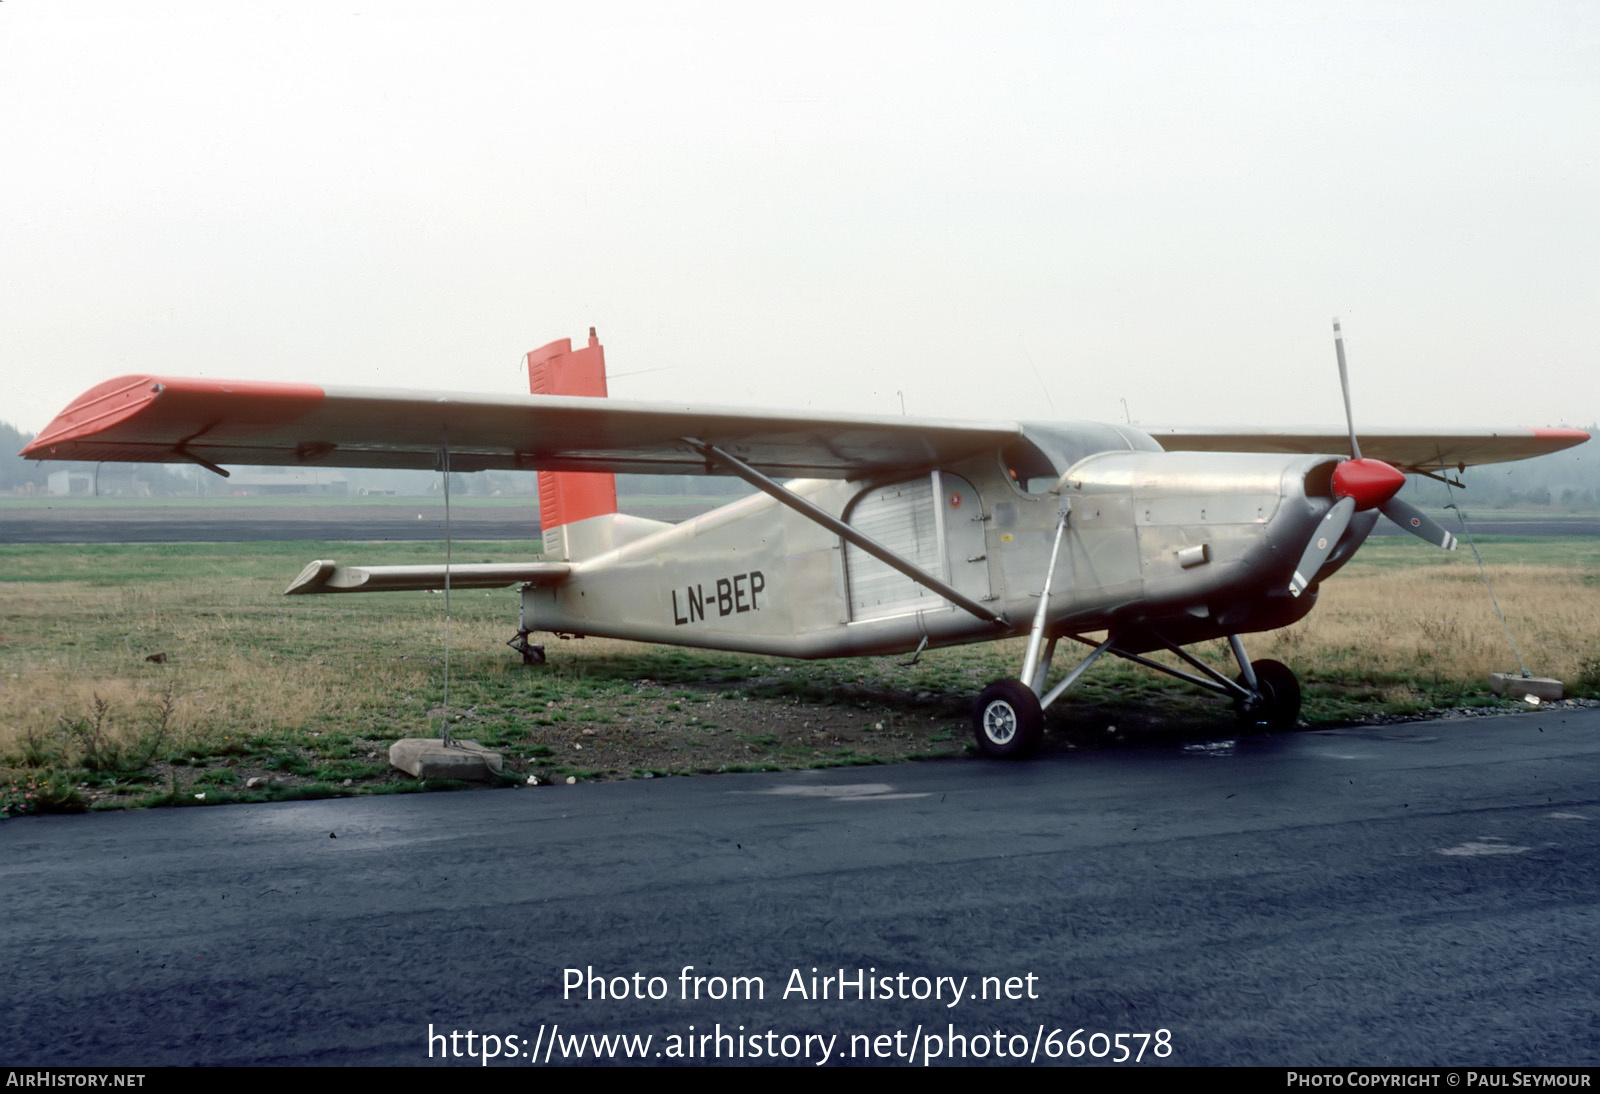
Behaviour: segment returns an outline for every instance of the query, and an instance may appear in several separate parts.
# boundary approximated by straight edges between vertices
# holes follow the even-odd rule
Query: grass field
[[[174,804],[419,789],[386,764],[387,743],[400,736],[436,736],[447,716],[454,733],[505,751],[511,782],[880,762],[968,750],[967,705],[986,682],[1018,672],[1020,641],[930,652],[911,668],[889,658],[810,663],[591,640],[549,643],[550,665],[525,669],[503,644],[515,630],[515,590],[457,592],[452,597],[449,707],[444,706],[444,597],[419,593],[282,599],[278,594],[305,562],[319,556],[389,563],[438,561],[439,544],[252,543],[209,545],[0,547],[0,812],[136,803]],[[1317,610],[1293,628],[1247,639],[1252,656],[1282,659],[1302,676],[1305,724],[1322,726],[1449,707],[1501,705],[1487,692],[1486,674],[1517,667],[1469,550],[1446,555],[1399,537],[1370,541],[1350,566],[1324,586]],[[1566,680],[1570,694],[1600,696],[1600,542],[1539,537],[1480,541],[1496,593],[1531,671]],[[1106,658],[1047,717],[1050,749],[1101,747],[1163,734],[1202,735],[1229,732],[1233,713],[1225,703],[1156,674]],[[456,562],[503,561],[526,556],[522,544],[457,543]],[[1222,643],[1200,651],[1219,666],[1231,663]]]

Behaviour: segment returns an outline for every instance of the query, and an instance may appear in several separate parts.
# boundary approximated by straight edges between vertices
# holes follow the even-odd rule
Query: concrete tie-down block
[[[1505,695],[1513,698],[1526,700],[1529,695],[1541,701],[1555,701],[1563,698],[1563,683],[1557,679],[1537,677],[1524,677],[1517,673],[1490,673],[1489,684],[1492,692],[1497,695]]]
[[[407,738],[396,741],[390,748],[389,757],[391,765],[419,779],[440,778],[476,781],[489,781],[503,769],[503,759],[500,753],[490,750],[471,740],[454,740],[447,746],[441,738]]]

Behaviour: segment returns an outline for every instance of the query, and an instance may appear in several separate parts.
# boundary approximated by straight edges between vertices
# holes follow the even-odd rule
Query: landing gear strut
[[[1023,667],[1023,680],[1010,679],[993,682],[980,694],[972,715],[978,751],[993,758],[1020,759],[1034,752],[1042,738],[1042,712],[1055,702],[1102,654],[1109,653],[1230,698],[1235,704],[1243,726],[1276,730],[1291,728],[1298,719],[1301,703],[1300,684],[1291,669],[1276,660],[1249,660],[1238,634],[1227,638],[1242,672],[1232,680],[1147,626],[1132,634],[1114,633],[1098,644],[1080,635],[1065,636],[1095,648],[1047,693],[1045,687],[1057,639],[1043,639],[1042,620],[1036,619]],[[1164,647],[1194,669],[1192,673],[1119,648],[1120,641],[1141,649]]]
[[[1054,636],[1046,639],[1045,627],[1057,557],[1071,513],[1070,497],[1060,503],[1053,547],[1038,605],[1031,626],[1020,680],[1006,679],[993,682],[980,694],[972,714],[978,750],[989,758],[1024,759],[1037,748],[1043,733],[1043,710],[1104,650],[1103,646],[1048,695],[1043,692],[1057,640]]]

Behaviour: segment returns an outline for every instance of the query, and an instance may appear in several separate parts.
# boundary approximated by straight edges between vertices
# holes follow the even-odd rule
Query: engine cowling
[[[1073,465],[1055,486],[1072,503],[1070,551],[1079,602],[1067,608],[1077,616],[1088,614],[1091,598],[1102,600],[1100,625],[1161,616],[1172,627],[1205,637],[1284,626],[1308,612],[1315,598],[1288,596],[1289,579],[1306,543],[1332,505],[1340,468],[1351,463],[1332,456],[1240,453],[1124,452],[1093,455]],[[1346,561],[1374,526],[1377,513],[1362,511],[1347,523],[1314,580],[1325,578]],[[1356,468],[1349,488],[1369,492],[1378,476]]]

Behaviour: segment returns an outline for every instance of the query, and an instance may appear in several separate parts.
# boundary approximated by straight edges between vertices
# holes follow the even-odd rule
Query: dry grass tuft
[[[1253,643],[1265,653],[1319,677],[1374,674],[1481,681],[1491,672],[1516,670],[1517,659],[1474,566],[1400,568],[1352,567],[1325,584],[1315,611],[1300,623]],[[1532,673],[1576,683],[1582,676],[1584,659],[1595,656],[1600,625],[1600,585],[1580,568],[1507,564],[1488,567],[1488,575],[1522,657]]]

